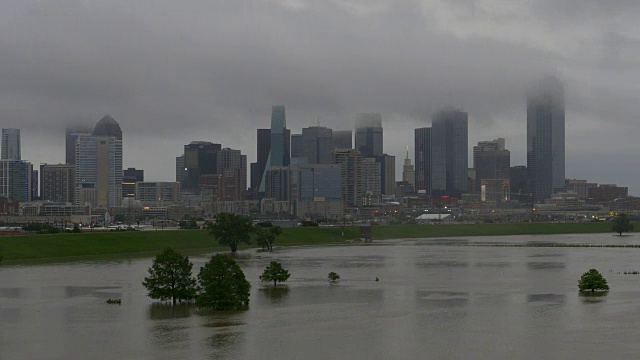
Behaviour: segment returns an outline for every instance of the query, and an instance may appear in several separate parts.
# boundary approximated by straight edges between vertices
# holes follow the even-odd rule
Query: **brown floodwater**
[[[640,275],[624,275],[625,271],[640,270],[640,248],[548,247],[552,244],[640,244],[640,236],[586,235],[522,236],[400,240],[364,245],[275,249],[272,253],[250,251],[242,254],[238,262],[252,284],[249,310],[241,312],[200,312],[190,306],[172,306],[151,301],[141,284],[152,259],[128,259],[0,267],[0,359],[418,359],[569,359],[636,358],[640,352]],[[592,267],[601,271],[611,285],[611,293],[602,297],[581,297],[576,289],[579,276]],[[258,276],[271,260],[278,260],[291,272],[291,280],[277,288],[259,282]],[[337,285],[330,285],[325,278],[333,270],[343,278]],[[208,256],[192,256],[196,273]],[[108,298],[122,298],[122,305],[106,305]],[[523,248],[484,245],[530,244]]]

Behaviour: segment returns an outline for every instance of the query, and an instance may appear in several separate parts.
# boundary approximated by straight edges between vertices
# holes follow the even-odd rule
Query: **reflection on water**
[[[191,316],[194,311],[195,307],[192,303],[177,303],[175,306],[170,303],[151,303],[148,308],[148,313],[149,319],[156,320],[170,319],[179,318],[186,318]]]
[[[636,267],[640,249],[594,248],[546,248],[465,246],[479,244],[488,239],[479,237],[464,239],[441,239],[390,241],[382,245],[279,249],[274,252],[246,252],[237,260],[252,284],[250,308],[246,311],[220,312],[199,310],[188,304],[164,304],[148,299],[141,284],[152,258],[112,261],[47,264],[20,267],[4,266],[0,268],[0,359],[207,359],[260,359],[264,358],[305,359],[433,358],[522,359],[547,358],[637,358],[637,339],[640,334],[635,320],[640,316],[638,280],[621,272]],[[568,241],[590,244],[612,243],[611,236],[604,235],[494,237],[488,240],[497,244],[554,244]],[[609,270],[605,275],[613,291],[597,296],[579,296],[576,283],[586,268]],[[275,288],[259,282],[259,276],[270,261],[280,261],[292,274],[292,280]],[[343,279],[336,285],[327,284],[326,273],[336,271]],[[192,256],[196,270],[211,256]],[[122,306],[105,305],[105,298],[122,298]],[[640,242],[638,237],[624,241]]]

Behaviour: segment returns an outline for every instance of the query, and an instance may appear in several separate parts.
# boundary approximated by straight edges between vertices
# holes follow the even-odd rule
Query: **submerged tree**
[[[164,301],[171,300],[174,305],[178,300],[179,302],[192,300],[197,296],[196,282],[192,275],[192,269],[193,265],[189,260],[188,256],[179,253],[171,248],[167,248],[160,253],[155,258],[152,265],[148,270],[149,276],[144,278],[143,285],[148,291],[148,296],[153,299]]]
[[[334,284],[338,282],[340,280],[340,276],[336,273],[334,272],[330,272],[328,275],[328,279],[330,283]]]
[[[236,253],[240,243],[245,243],[249,244],[251,240],[251,234],[254,229],[251,219],[247,217],[230,213],[219,213],[214,216],[214,222],[208,223],[207,226],[209,232],[221,245],[230,247],[232,254]]]
[[[612,230],[617,233],[621,236],[623,232],[629,232],[634,230],[634,227],[627,215],[628,214],[622,213],[621,213],[613,219],[613,226]]]
[[[274,261],[272,261],[269,266],[266,267],[262,275],[259,277],[261,281],[267,281],[269,282],[273,281],[275,288],[278,282],[283,282],[288,280],[291,274],[287,270],[282,267],[281,263]]]
[[[578,285],[580,291],[592,291],[590,292],[599,291],[609,291],[609,287],[606,280],[602,275],[602,274],[595,269],[591,269],[582,275]]]
[[[248,307],[250,291],[250,283],[247,281],[243,272],[234,260],[228,256],[217,254],[201,268],[198,276],[198,280],[201,291],[196,300],[196,305],[199,307],[217,310],[236,310]]]
[[[261,246],[263,249],[265,248],[270,251],[274,250],[273,249],[273,244],[275,241],[276,237],[280,235],[282,231],[281,227],[277,226],[267,227],[257,226],[253,229],[256,235],[256,240],[257,244]]]

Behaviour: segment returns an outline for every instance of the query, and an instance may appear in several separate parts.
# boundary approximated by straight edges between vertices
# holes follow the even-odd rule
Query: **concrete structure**
[[[624,198],[628,196],[628,187],[620,187],[615,184],[603,184],[597,187],[593,187],[588,189],[589,198],[589,202],[594,203],[598,203],[609,202],[620,198]]]
[[[416,172],[414,167],[411,162],[411,160],[409,157],[409,150],[407,146],[407,151],[406,156],[404,160],[402,176],[402,181],[410,184],[414,186],[415,189],[416,181]]]
[[[497,204],[507,202],[510,200],[510,183],[509,179],[480,179],[480,184],[481,202],[489,202]]]
[[[75,188],[76,184],[75,179],[75,166],[71,164],[40,164],[41,188],[40,194],[43,201],[49,201],[57,203],[74,203],[75,199]]]
[[[290,201],[290,192],[289,188],[290,180],[290,174],[289,167],[272,167],[266,172],[265,185],[265,198],[271,199],[277,201]]]
[[[432,150],[431,145],[431,138],[432,128],[428,127],[423,128],[418,128],[414,130],[415,172],[415,181],[414,186],[416,191],[424,191],[428,194],[431,194],[432,187],[431,186],[431,176],[432,172],[431,159],[431,154]]]
[[[291,137],[291,158],[300,158],[304,157],[304,143],[303,134],[292,134]]]
[[[21,160],[21,150],[20,133],[20,129],[2,129],[1,150],[1,160]]]
[[[223,148],[220,144],[216,144],[206,141],[192,141],[191,143],[184,146],[184,171],[181,184],[182,189],[186,191],[196,192],[200,192],[200,175],[218,174],[217,163],[217,152]]]
[[[382,203],[381,184],[381,165],[373,158],[359,158],[356,177],[357,179],[357,206],[363,206],[376,205]]]
[[[550,77],[540,82],[527,96],[527,162],[529,190],[536,201],[541,201],[550,197],[552,193],[564,191],[565,181],[565,105],[563,84],[557,79]]]
[[[257,153],[257,161],[251,164],[251,188],[254,195],[257,199],[258,192],[265,170],[269,155],[271,140],[271,129],[257,129],[257,145],[256,149]]]
[[[437,196],[444,195],[453,196],[459,198],[461,194],[467,191],[468,187],[468,114],[462,111],[453,109],[449,109],[438,112],[433,116],[432,127],[432,144],[431,161],[432,171],[431,175],[432,187],[432,194]]]
[[[384,153],[383,146],[383,137],[382,118],[381,114],[375,113],[366,113],[362,114],[358,114],[356,121],[355,147],[360,153],[362,157],[370,157],[379,156]]]
[[[306,158],[309,164],[329,164],[333,162],[333,156],[332,152],[334,148],[332,137],[332,129],[318,126],[303,128],[302,130],[303,146],[303,157]]]
[[[39,201],[36,202],[24,202],[20,203],[20,216],[33,216],[56,217],[63,217],[85,215],[91,215],[91,205],[75,205],[69,202],[61,202]]]
[[[597,183],[590,183],[585,180],[570,179],[566,179],[565,184],[565,190],[569,192],[574,193],[577,198],[581,199],[585,199],[589,197],[589,188],[599,187]]]
[[[185,159],[184,154],[180,156],[176,157],[175,166],[175,181],[177,182],[181,182],[181,184],[184,180],[184,177],[186,173],[185,168]]]

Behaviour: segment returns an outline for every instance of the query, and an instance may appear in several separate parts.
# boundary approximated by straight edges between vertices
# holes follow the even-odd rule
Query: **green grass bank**
[[[0,236],[0,255],[7,261],[14,261],[38,259],[55,259],[94,256],[115,256],[119,254],[153,254],[167,247],[172,247],[178,250],[205,251],[223,251],[228,248],[219,246],[205,230],[180,230],[175,231],[108,232],[72,234]],[[517,235],[538,234],[611,233],[611,223],[548,224],[544,223],[522,223],[518,224],[465,224],[372,226],[373,239],[425,238],[444,237]],[[342,227],[320,228],[285,228],[282,235],[275,242],[275,247],[288,246],[338,244],[358,237],[359,231],[358,227],[346,227],[342,238]],[[242,246],[242,250],[256,245]],[[635,229],[640,229],[640,224],[635,224]]]

